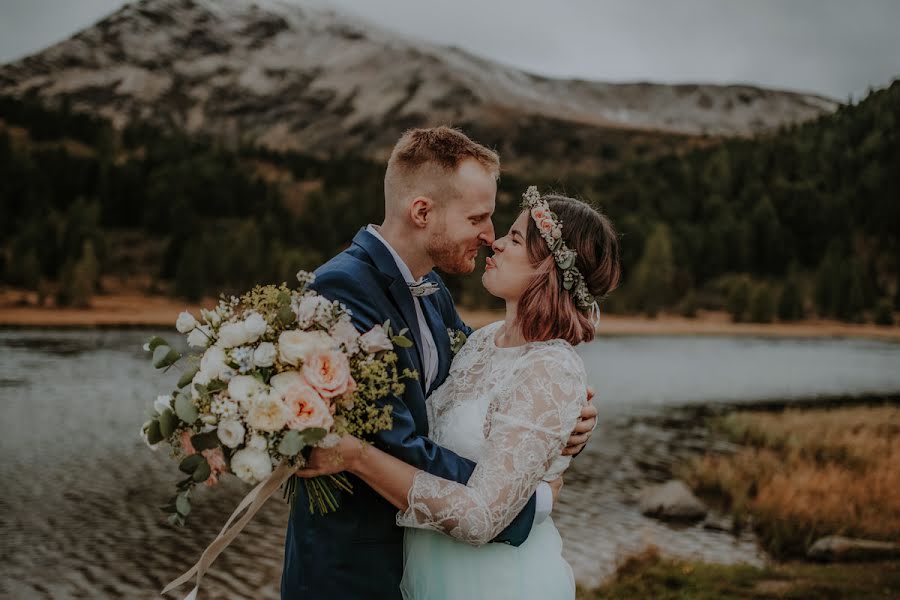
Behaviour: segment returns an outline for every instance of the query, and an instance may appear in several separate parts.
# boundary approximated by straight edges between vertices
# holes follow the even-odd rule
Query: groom
[[[319,268],[312,288],[327,298],[340,301],[352,311],[354,324],[362,332],[389,319],[394,332],[407,327],[415,346],[397,349],[399,367],[417,371],[418,381],[408,379],[403,397],[389,396],[383,401],[392,406],[393,428],[375,435],[372,443],[404,461],[437,476],[465,484],[476,464],[429,441],[425,398],[446,379],[452,357],[449,331],[471,332],[458,315],[449,293],[433,267],[448,273],[472,273],[479,248],[495,241],[492,222],[499,171],[499,156],[452,128],[410,130],[399,139],[389,160],[384,182],[385,220],[381,226],[370,225],[359,231],[350,247]],[[281,590],[282,600],[400,600],[399,586],[402,573],[402,529],[395,525],[396,509],[360,480],[349,476],[353,486],[353,494],[338,494],[339,510],[326,516],[310,514],[304,486],[299,486],[288,524]],[[534,524],[549,516],[554,494],[543,482],[527,505],[494,542],[521,546]],[[588,402],[565,454],[575,454],[583,448],[595,423],[596,411]]]

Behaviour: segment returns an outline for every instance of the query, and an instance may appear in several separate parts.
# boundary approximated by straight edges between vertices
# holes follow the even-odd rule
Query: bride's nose
[[[505,238],[497,238],[491,245],[492,250],[496,253],[497,252],[503,252]]]

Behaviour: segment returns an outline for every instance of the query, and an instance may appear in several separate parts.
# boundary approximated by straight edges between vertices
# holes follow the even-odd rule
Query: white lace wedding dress
[[[502,531],[524,507],[542,479],[551,480],[565,469],[570,459],[559,455],[576,423],[586,392],[586,376],[583,363],[570,344],[561,340],[529,343],[515,348],[497,347],[494,338],[502,321],[475,331],[454,360],[447,381],[427,399],[430,435],[435,442],[478,464],[466,486],[420,472],[409,493],[409,509],[397,515],[397,524],[407,527],[404,544],[404,571],[401,589],[406,600],[573,600],[576,594],[571,568],[561,556],[561,538],[551,518],[534,525],[526,542],[518,547],[489,541]]]

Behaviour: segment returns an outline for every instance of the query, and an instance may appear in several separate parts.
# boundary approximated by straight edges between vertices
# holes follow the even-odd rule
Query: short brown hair
[[[574,345],[593,340],[595,332],[593,324],[588,317],[588,311],[577,308],[571,291],[563,287],[561,273],[545,241],[530,216],[526,233],[526,246],[530,261],[538,267],[538,272],[518,301],[517,318],[526,341],[544,341],[552,339],[564,339]],[[599,301],[617,287],[621,272],[618,234],[609,219],[599,211],[584,202],[563,196],[548,194],[541,197],[562,223],[562,237],[567,247],[578,253],[575,265],[583,276],[590,293]]]
[[[465,159],[474,159],[488,171],[498,175],[500,166],[499,156],[493,151],[467,137],[462,131],[444,125],[432,128],[422,128],[409,130],[403,134],[394,147],[388,163],[388,168],[395,166],[405,169],[413,169],[427,163],[435,163],[450,171],[456,170]]]
[[[474,160],[496,179],[499,175],[500,165],[499,157],[495,152],[472,140],[459,130],[445,126],[408,130],[397,142],[388,161],[384,182],[386,216],[392,212],[401,210],[405,202],[416,196],[422,195],[430,197],[439,203],[455,195],[455,190],[447,188],[448,176],[454,173],[465,160]]]

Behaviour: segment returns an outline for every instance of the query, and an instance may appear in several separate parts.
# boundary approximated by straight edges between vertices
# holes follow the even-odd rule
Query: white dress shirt
[[[423,366],[427,391],[436,377],[438,366],[438,355],[434,338],[425,318],[420,302],[420,298],[411,295],[415,308],[419,328],[424,345],[422,350]],[[536,509],[534,521],[535,525],[542,522],[552,513],[553,500],[551,487],[545,482],[541,482],[536,491]],[[370,223],[365,230],[382,242],[392,256],[398,269],[408,285],[420,283],[422,278],[415,280],[409,268],[400,256],[380,234],[376,225]]]

